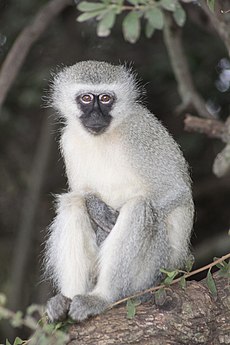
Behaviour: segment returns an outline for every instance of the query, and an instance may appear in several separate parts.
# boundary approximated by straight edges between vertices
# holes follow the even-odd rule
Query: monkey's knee
[[[85,202],[84,198],[80,193],[70,192],[68,193],[62,194],[57,197],[58,207],[60,209],[68,209],[74,207],[80,208],[85,207]]]
[[[51,298],[47,303],[46,311],[49,319],[51,322],[62,321],[66,319],[67,317],[71,302],[71,299],[70,299],[66,297],[61,294],[57,294],[57,295]]]

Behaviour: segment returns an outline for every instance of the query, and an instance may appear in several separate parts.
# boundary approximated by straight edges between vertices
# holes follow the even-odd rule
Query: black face
[[[112,117],[110,114],[110,112],[115,101],[115,97],[113,94],[107,93],[97,95],[90,93],[86,93],[79,95],[76,99],[83,113],[80,117],[81,122],[86,129],[91,133],[97,135],[95,134],[100,134],[104,132],[109,125],[111,121]]]

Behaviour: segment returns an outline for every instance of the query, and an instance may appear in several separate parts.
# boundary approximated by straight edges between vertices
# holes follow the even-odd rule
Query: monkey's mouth
[[[99,125],[95,126],[91,126],[85,125],[84,126],[88,132],[92,133],[90,134],[98,135],[104,133],[102,132],[106,132],[105,131],[108,126],[109,125],[97,126]]]

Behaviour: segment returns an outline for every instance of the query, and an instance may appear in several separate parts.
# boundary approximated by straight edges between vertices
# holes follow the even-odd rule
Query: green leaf
[[[11,318],[11,314],[10,310],[7,309],[3,307],[0,309],[0,320],[3,319],[9,319]]]
[[[160,270],[163,274],[164,273],[168,276],[170,276],[171,275],[172,277],[172,272],[175,272],[173,271],[168,271],[165,269],[161,268]]]
[[[26,310],[26,314],[28,315],[31,315],[36,312],[38,312],[41,317],[44,313],[44,307],[40,305],[34,304],[30,305]]]
[[[155,292],[154,295],[155,299],[155,303],[159,306],[161,306],[165,303],[167,296],[166,292],[164,288],[161,288]]]
[[[11,325],[14,327],[18,327],[22,326],[23,322],[22,315],[23,317],[23,313],[21,311],[17,311],[13,317],[12,317],[11,321]]]
[[[127,318],[129,319],[133,319],[136,313],[136,306],[140,303],[137,303],[134,301],[130,299],[127,302],[126,306],[127,312]]]
[[[101,10],[105,9],[105,4],[103,3],[94,3],[83,1],[84,2],[80,2],[80,3],[77,7],[78,10],[82,12],[91,12],[99,10]]]
[[[161,0],[160,2],[160,6],[165,9],[169,11],[175,11],[176,7],[176,3],[175,0]]]
[[[163,282],[166,286],[167,284],[167,286],[171,284],[173,280],[174,279],[170,277],[166,277],[164,281]]]
[[[126,1],[135,6],[136,6],[140,4],[148,5],[147,4],[148,1],[144,0],[128,0]]]
[[[128,13],[123,21],[122,25],[123,33],[125,40],[131,43],[135,43],[138,39],[140,37],[140,33],[141,29],[140,22],[139,13],[135,11],[132,11]]]
[[[214,12],[215,6],[215,0],[207,0],[207,4],[209,8],[212,12]]]
[[[164,24],[163,14],[161,10],[158,8],[156,7],[146,11],[145,13],[145,17],[151,26],[155,28],[156,29],[162,29]]]
[[[16,337],[14,341],[13,345],[19,345],[23,344],[24,341],[18,337]]]
[[[172,271],[168,271],[164,269],[160,269],[161,272],[166,274],[168,276],[164,279],[163,283],[166,285],[170,285],[175,277],[177,276],[179,272],[177,271],[179,270]]]
[[[164,269],[160,269],[161,272],[166,274],[168,277],[173,278],[178,274],[178,270],[170,271],[168,271]]]
[[[55,329],[55,324],[45,324],[43,327],[43,331],[44,329],[45,333],[50,334],[52,334]]]
[[[109,35],[112,27],[113,27],[115,22],[116,16],[115,12],[113,11],[109,11],[108,13],[107,11],[100,21],[97,27],[97,33],[99,37],[105,37]]]
[[[222,263],[217,263],[215,266],[221,270],[224,266]]]
[[[11,344],[7,338],[6,341],[6,345],[11,345]]]
[[[190,272],[192,270],[195,260],[194,256],[191,254],[190,254],[185,264],[185,268],[186,272]]]
[[[134,5],[134,6],[138,4],[140,2],[137,0],[130,0],[126,1],[128,2],[133,5]]]
[[[99,10],[101,11],[88,12],[84,13],[79,16],[78,15],[77,21],[79,22],[83,22],[88,20],[94,17],[96,17],[100,15],[102,15],[100,14],[104,11]]]
[[[186,288],[186,280],[184,276],[183,275],[180,279],[179,283],[181,288],[184,289]]]
[[[223,277],[230,278],[230,260],[228,263],[224,261],[222,262],[223,266],[222,266],[219,271],[219,275]]]
[[[5,305],[7,300],[5,295],[1,293],[0,294],[0,306],[4,306]]]
[[[178,26],[182,27],[184,24],[186,20],[186,13],[182,7],[179,3],[177,3],[176,8],[176,9],[173,13],[174,20],[175,20]]]
[[[211,273],[211,269],[209,269],[206,279],[207,285],[209,289],[213,296],[216,296],[217,295],[217,291],[214,279],[213,278]]]
[[[147,21],[145,28],[145,34],[147,38],[151,38],[154,33],[155,29],[151,24]]]

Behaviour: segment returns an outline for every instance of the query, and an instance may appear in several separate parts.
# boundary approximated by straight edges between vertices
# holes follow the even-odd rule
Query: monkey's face
[[[52,85],[52,105],[67,122],[75,129],[82,133],[97,135],[112,131],[122,123],[126,117],[131,116],[133,107],[139,94],[138,88],[134,77],[130,71],[123,66],[114,66],[105,62],[89,61],[84,61],[65,68],[55,76]]]
[[[82,114],[79,118],[82,124],[86,130],[95,135],[103,133],[109,126],[113,117],[110,114],[111,111],[116,99],[115,95],[112,93],[103,93],[99,94],[91,93],[82,93],[76,96],[76,100],[77,104],[81,110]]]

